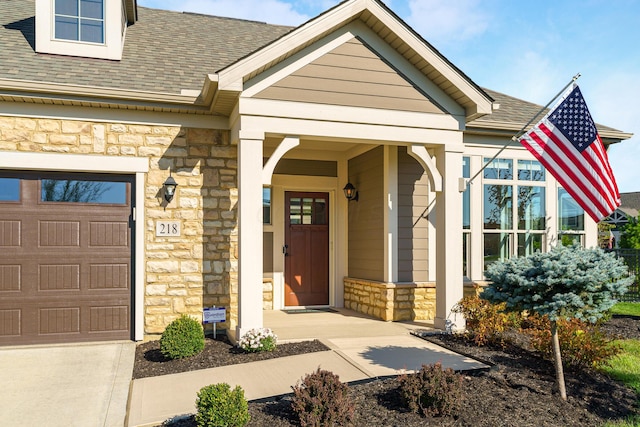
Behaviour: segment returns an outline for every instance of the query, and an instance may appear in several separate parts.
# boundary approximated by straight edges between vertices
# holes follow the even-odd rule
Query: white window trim
[[[122,51],[124,39],[124,33],[122,29],[122,22],[123,6],[121,1],[105,0],[104,29],[104,44],[100,44],[80,41],[55,39],[55,33],[54,0],[36,0],[36,52],[73,56],[118,60],[122,59]]]
[[[133,332],[134,340],[139,341],[144,338],[144,300],[145,278],[145,227],[144,223],[145,213],[145,176],[149,169],[149,162],[148,158],[132,157],[117,157],[93,155],[3,152],[0,158],[0,169],[11,170],[23,170],[81,172],[124,174],[135,174],[136,191],[135,196],[135,238],[136,244],[133,255],[135,263],[134,280],[134,288],[132,306],[134,313],[134,319]]]

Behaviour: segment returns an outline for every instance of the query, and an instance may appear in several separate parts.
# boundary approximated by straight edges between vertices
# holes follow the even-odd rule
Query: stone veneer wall
[[[433,321],[435,317],[436,301],[436,284],[431,282],[399,284],[393,283],[386,283],[368,280],[349,278],[344,278],[344,306],[349,309],[387,321],[395,321],[418,320]],[[465,283],[463,293],[465,297],[479,294],[481,287],[473,283]]]
[[[344,307],[387,321],[418,320],[433,320],[435,313],[435,283],[410,283],[406,284],[386,283],[368,280],[349,278],[344,278]]]
[[[145,193],[146,219],[137,227],[145,227],[145,241],[146,259],[146,282],[135,286],[145,286],[145,335],[162,333],[167,324],[184,313],[201,319],[203,306],[226,306],[228,321],[217,327],[234,329],[237,322],[238,287],[237,282],[237,152],[236,147],[230,145],[228,132],[207,129],[66,120],[0,117],[0,150],[24,152],[148,157],[150,167],[145,187],[136,189]],[[157,220],[181,220],[182,233],[180,237],[155,237],[155,224]],[[164,208],[161,188],[170,168],[179,185],[173,201]]]
[[[263,278],[263,310],[273,310],[274,304],[273,298],[274,292],[274,287],[273,282],[274,282],[272,278]]]

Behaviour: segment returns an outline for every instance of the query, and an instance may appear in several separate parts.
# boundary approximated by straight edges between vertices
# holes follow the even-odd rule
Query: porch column
[[[240,339],[247,331],[253,328],[259,328],[263,326],[263,294],[262,290],[263,282],[263,227],[262,194],[263,144],[264,135],[251,135],[241,132],[238,144],[238,269],[238,324],[236,328],[236,339]]]
[[[436,164],[443,178],[442,191],[436,193],[436,260],[437,264],[436,279],[436,314],[434,324],[435,328],[459,330],[464,329],[465,322],[463,316],[450,313],[452,308],[463,298],[462,225],[462,194],[458,188],[458,180],[462,175],[462,146],[459,147],[444,147],[436,149]]]

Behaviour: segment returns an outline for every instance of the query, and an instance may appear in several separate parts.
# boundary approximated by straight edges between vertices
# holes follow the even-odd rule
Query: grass
[[[615,305],[611,310],[612,314],[622,315],[635,316],[640,316],[640,303],[628,302],[620,302]]]
[[[635,390],[640,397],[640,340],[630,339],[616,341],[622,347],[622,352],[618,355],[611,359],[609,366],[602,367],[602,370],[611,377],[622,382]],[[618,303],[611,310],[612,314],[640,316],[640,303]],[[640,427],[640,414],[623,421],[605,423],[605,427]]]

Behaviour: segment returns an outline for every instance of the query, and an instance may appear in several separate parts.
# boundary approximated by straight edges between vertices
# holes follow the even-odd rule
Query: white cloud
[[[489,25],[489,15],[479,0],[408,0],[410,14],[405,21],[434,45],[456,42],[469,39],[485,32]]]

